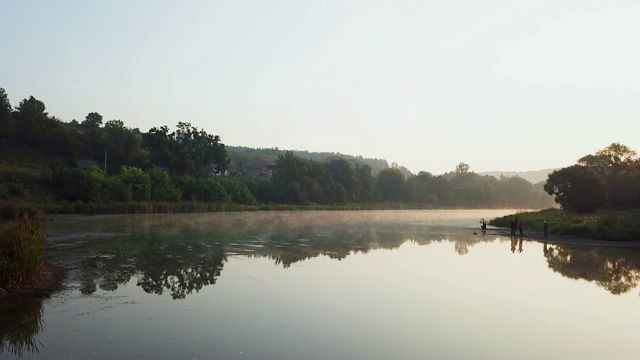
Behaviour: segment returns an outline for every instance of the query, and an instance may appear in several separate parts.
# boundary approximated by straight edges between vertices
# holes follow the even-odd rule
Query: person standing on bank
[[[546,220],[545,220],[543,224],[543,233],[545,238],[547,237],[548,231],[548,224]]]
[[[511,220],[511,236],[515,236],[516,235],[517,219],[518,218],[515,218]]]
[[[523,236],[523,222],[522,220],[518,220],[518,225],[519,235],[522,236]]]

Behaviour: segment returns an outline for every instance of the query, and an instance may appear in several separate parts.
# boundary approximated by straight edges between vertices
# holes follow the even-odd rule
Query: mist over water
[[[79,358],[193,359],[208,358],[240,359],[451,358],[577,358],[611,356],[623,359],[632,353],[630,324],[640,323],[640,315],[634,315],[639,302],[640,256],[635,248],[608,248],[544,243],[502,236],[501,229],[491,229],[484,235],[479,232],[479,222],[510,213],[514,210],[441,210],[435,211],[365,211],[214,213],[205,214],[57,217],[49,226],[48,260],[70,268],[66,290],[37,305],[12,311],[11,322],[0,323],[1,358],[11,358],[20,351],[42,359]]]
[[[209,230],[223,229],[228,230],[253,230],[270,229],[284,227],[338,225],[351,225],[385,223],[415,223],[427,225],[457,225],[464,224],[475,225],[483,218],[487,220],[517,211],[506,209],[489,209],[487,210],[414,210],[408,211],[398,210],[360,211],[296,211],[258,212],[214,213],[195,214],[123,215],[71,216],[60,216],[56,218],[57,222],[53,224],[51,238],[55,239],[72,234],[76,231],[97,231],[115,233],[119,231],[148,231],[172,229],[178,227],[205,228]]]

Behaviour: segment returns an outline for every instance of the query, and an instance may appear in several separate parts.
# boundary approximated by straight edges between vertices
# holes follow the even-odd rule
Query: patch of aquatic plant
[[[15,289],[21,286],[34,283],[38,281],[41,275],[44,264],[43,260],[44,256],[46,233],[44,225],[39,216],[24,214],[17,220],[12,221],[0,228],[0,292]]]

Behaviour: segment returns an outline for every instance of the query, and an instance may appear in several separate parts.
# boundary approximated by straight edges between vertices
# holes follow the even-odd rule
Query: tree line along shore
[[[47,113],[45,104],[32,96],[22,100],[14,109],[4,89],[0,89],[0,150],[3,154],[0,164],[0,217],[13,220],[24,211],[73,214],[182,212],[300,209],[419,209],[442,208],[546,208],[554,205],[553,199],[543,188],[543,182],[533,184],[520,177],[481,175],[471,171],[469,165],[461,162],[446,174],[434,175],[424,170],[415,175],[399,165],[385,166],[387,162],[337,155],[309,158],[300,157],[301,152],[240,148],[242,154],[229,152],[220,136],[195,127],[187,122],[179,122],[173,131],[167,126],[154,127],[147,132],[127,127],[122,120],[104,120],[98,112],[89,112],[83,121],[65,121]]]

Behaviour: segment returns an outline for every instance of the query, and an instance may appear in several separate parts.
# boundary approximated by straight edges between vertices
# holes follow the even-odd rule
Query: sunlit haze
[[[166,125],[172,130],[180,120],[219,136],[226,145],[331,152],[382,159],[404,166],[413,172],[426,171],[436,174],[452,171],[460,161],[469,164],[472,171],[522,171],[571,166],[579,158],[618,141],[640,152],[640,139],[634,131],[640,116],[640,50],[636,45],[640,27],[640,5],[635,1],[539,1],[509,0],[479,1],[321,0],[143,1],[40,1],[0,0],[0,29],[3,36],[0,60],[0,87],[5,89],[13,106],[32,95],[46,104],[48,113],[67,121],[82,121],[89,112],[99,112],[106,120],[121,119],[127,127],[143,130]]]

